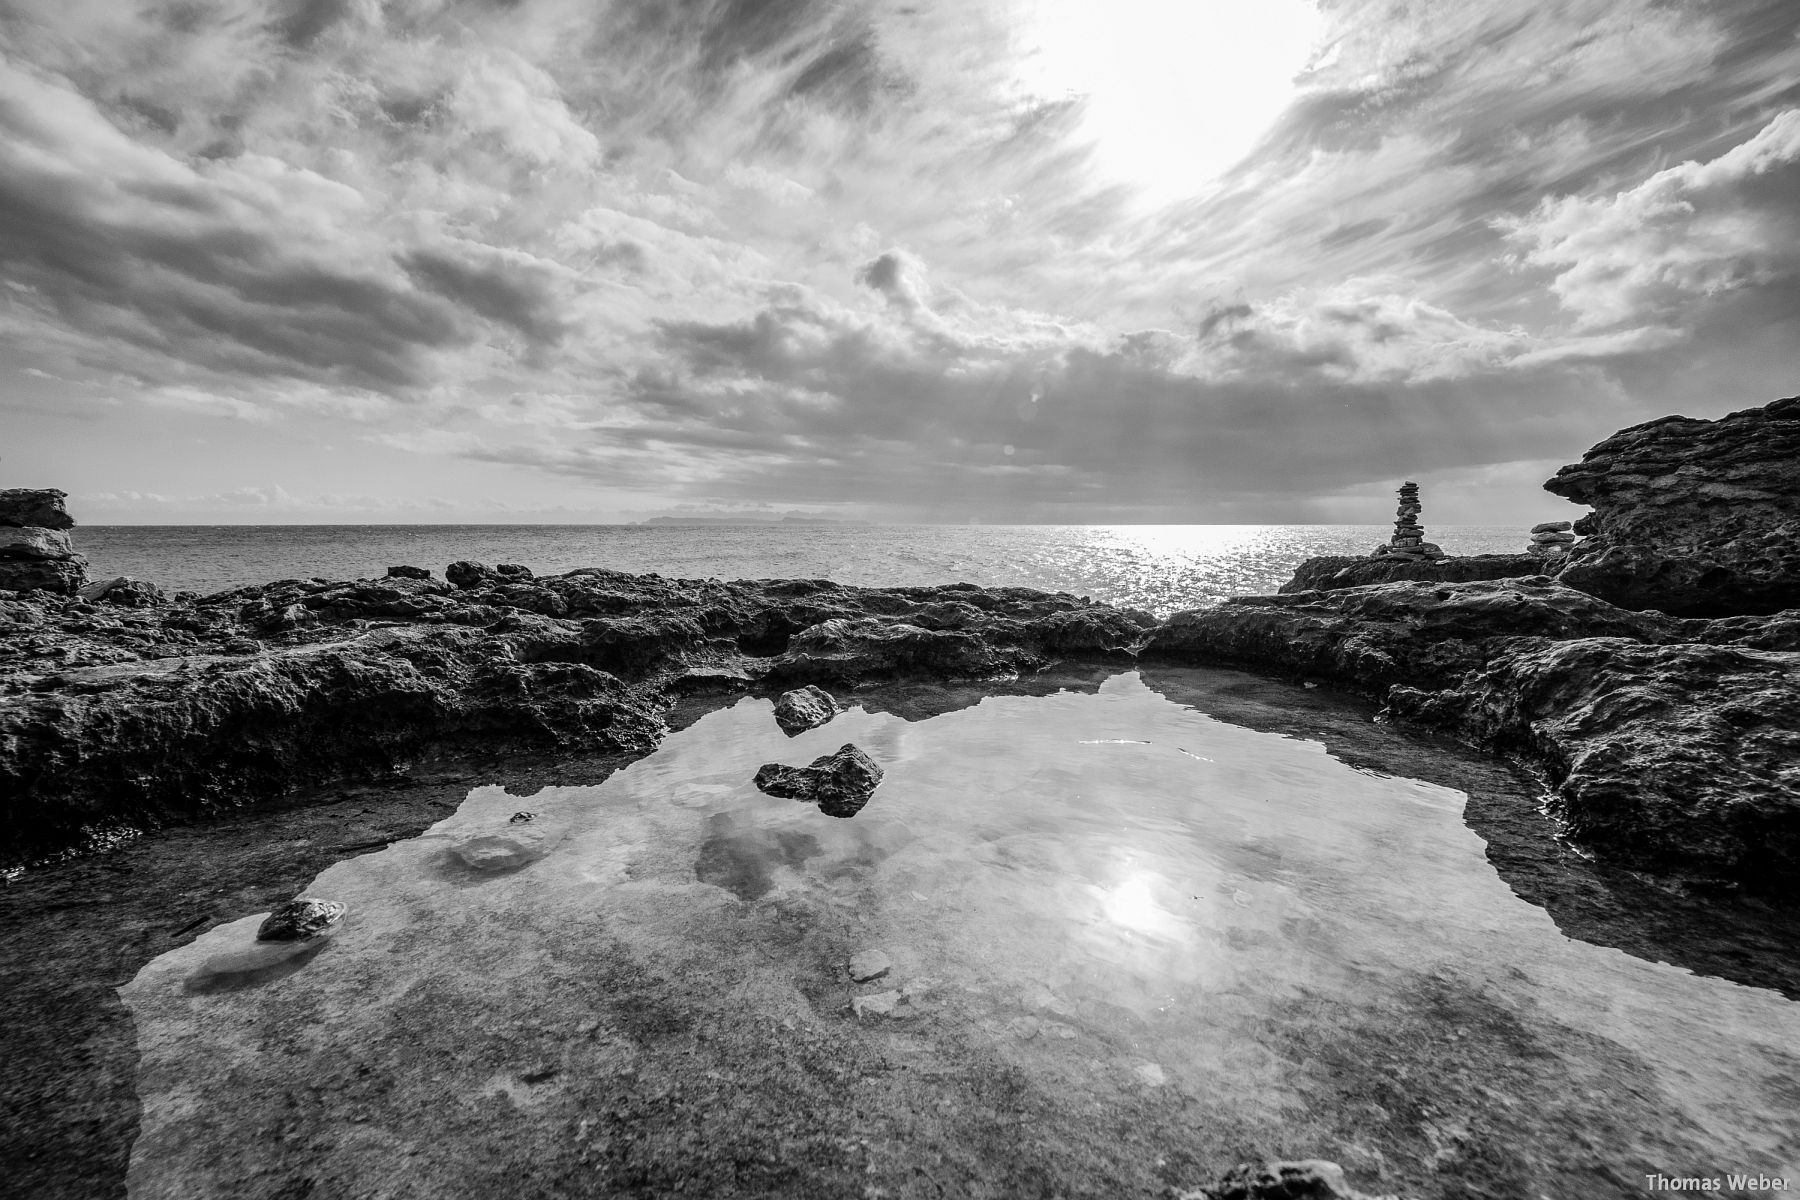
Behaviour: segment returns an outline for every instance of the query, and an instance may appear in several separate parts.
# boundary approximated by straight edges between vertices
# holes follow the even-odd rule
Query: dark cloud
[[[554,343],[566,334],[570,326],[564,314],[568,300],[556,283],[556,274],[547,264],[523,260],[525,255],[508,255],[491,247],[473,246],[454,252],[446,249],[416,250],[400,256],[401,266],[423,287],[440,294],[489,319],[511,327],[539,344]]]

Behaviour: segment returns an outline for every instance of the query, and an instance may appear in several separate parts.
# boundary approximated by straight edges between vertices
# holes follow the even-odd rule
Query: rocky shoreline
[[[677,580],[591,568],[539,579],[523,566],[454,563],[445,581],[403,565],[376,581],[287,580],[200,597],[123,579],[85,586],[58,492],[0,492],[15,578],[37,581],[0,603],[0,865],[17,865],[141,829],[190,820],[321,784],[391,778],[450,750],[645,753],[663,736],[665,714],[683,696],[902,680],[1015,680],[1059,663],[1221,664],[1326,683],[1378,699],[1386,716],[1437,729],[1540,770],[1568,835],[1624,864],[1681,880],[1788,900],[1800,895],[1800,462],[1800,397],[1705,422],[1671,417],[1615,433],[1545,486],[1594,508],[1555,554],[1428,558],[1412,554],[1308,561],[1278,596],[1244,597],[1163,620],[1065,594],[968,585],[875,589],[812,581]]]

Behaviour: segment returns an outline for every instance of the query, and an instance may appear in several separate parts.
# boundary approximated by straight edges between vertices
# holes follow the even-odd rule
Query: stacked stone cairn
[[[63,505],[67,493],[54,489],[0,489],[0,592],[24,593],[39,589],[62,595],[75,595],[86,582],[86,560],[74,551],[68,530],[75,524]]]
[[[1531,529],[1530,541],[1525,552],[1535,556],[1547,558],[1559,557],[1566,554],[1577,539],[1572,529],[1572,522],[1565,520],[1538,524]]]
[[[1372,557],[1401,562],[1420,562],[1447,557],[1438,545],[1425,541],[1425,529],[1417,522],[1422,510],[1419,499],[1418,484],[1406,480],[1397,491],[1398,503],[1394,534],[1389,541],[1376,547]]]

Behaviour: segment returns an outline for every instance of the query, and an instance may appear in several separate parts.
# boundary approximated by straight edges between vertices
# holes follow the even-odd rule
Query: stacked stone
[[[1532,528],[1530,541],[1526,548],[1527,553],[1540,557],[1558,557],[1567,553],[1577,539],[1569,520],[1540,523]]]
[[[27,592],[37,589],[73,596],[86,581],[86,560],[74,551],[68,530],[75,524],[63,505],[67,494],[57,489],[0,489],[0,592]]]
[[[1425,540],[1425,529],[1417,522],[1422,510],[1419,499],[1418,484],[1405,480],[1397,492],[1399,502],[1396,512],[1395,531],[1390,541],[1375,548],[1372,556],[1410,562],[1419,562],[1446,557],[1440,547]]]

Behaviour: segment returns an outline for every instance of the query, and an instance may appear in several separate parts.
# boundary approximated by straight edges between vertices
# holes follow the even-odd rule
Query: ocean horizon
[[[403,563],[441,574],[450,562],[520,563],[545,576],[585,567],[695,579],[823,578],[858,586],[913,586],[961,582],[1066,592],[1162,615],[1232,596],[1274,592],[1306,558],[1324,555],[1366,555],[1392,532],[1389,525],[878,525],[775,523],[766,524],[546,525],[91,525],[75,531],[93,579],[127,576],[204,594],[286,578],[374,578]],[[1443,526],[1428,535],[1452,555],[1522,551],[1529,535],[1517,526]]]

